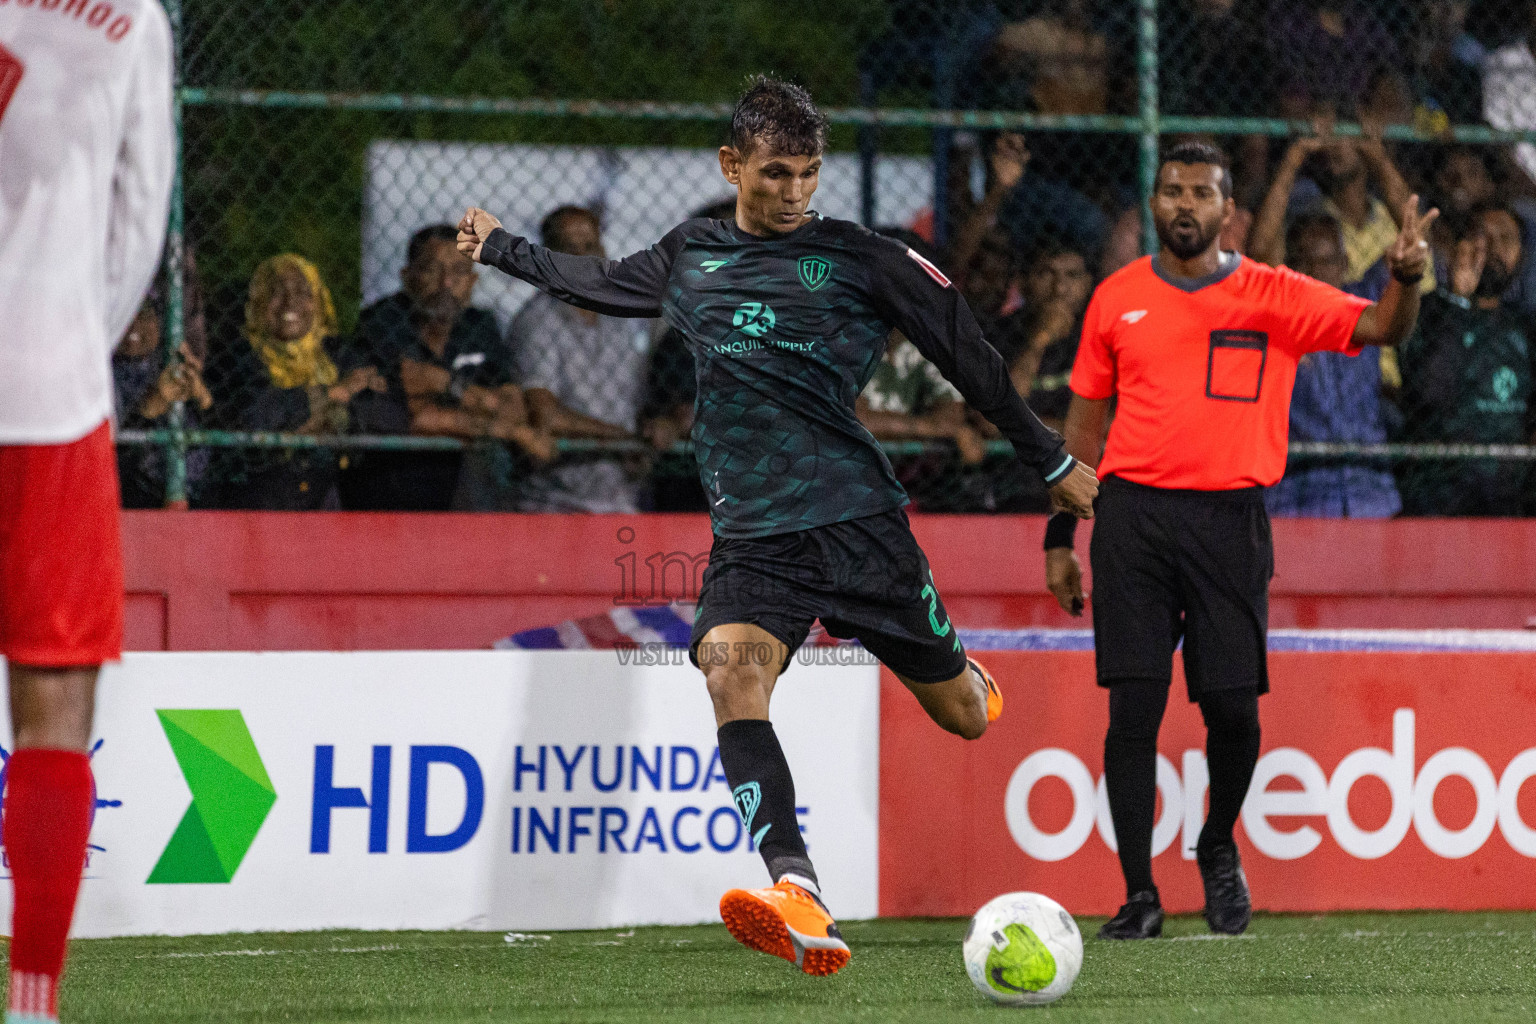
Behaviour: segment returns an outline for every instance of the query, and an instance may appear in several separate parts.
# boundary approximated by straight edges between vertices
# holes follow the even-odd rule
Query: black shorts
[[[699,665],[699,645],[708,631],[722,624],[747,623],[760,627],[786,645],[791,657],[803,644],[814,621],[819,618],[830,636],[855,640],[898,675],[915,682],[940,682],[960,675],[967,657],[933,584],[928,562],[913,536],[904,509],[897,510],[799,531],[752,539],[715,538],[703,579],[690,645],[690,658]]]
[[[1092,602],[1098,682],[1103,685],[1130,678],[1170,680],[1174,650],[1182,637],[1186,680],[1191,701],[1209,692],[1253,686],[1260,693],[1267,693],[1267,628],[1268,588],[1274,565],[1270,526],[1260,487],[1214,492],[1152,488],[1111,476],[1102,482],[1091,544]]]

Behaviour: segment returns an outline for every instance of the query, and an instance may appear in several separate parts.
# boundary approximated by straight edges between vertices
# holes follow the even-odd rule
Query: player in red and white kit
[[[14,749],[7,763],[3,839],[15,893],[7,1024],[38,1024],[57,1020],[58,984],[85,856],[94,802],[88,754],[99,666],[121,654],[124,589],[113,439],[110,353],[134,317],[160,261],[174,165],[171,32],[158,0],[54,0],[50,2],[0,4],[0,653],[7,659]]]

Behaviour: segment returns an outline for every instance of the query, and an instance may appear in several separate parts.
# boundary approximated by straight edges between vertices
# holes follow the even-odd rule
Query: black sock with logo
[[[802,837],[795,808],[794,786],[790,770],[771,722],[765,720],[745,719],[725,723],[718,731],[720,757],[746,832],[753,838],[774,882],[791,875],[791,880],[819,896],[818,883]]]

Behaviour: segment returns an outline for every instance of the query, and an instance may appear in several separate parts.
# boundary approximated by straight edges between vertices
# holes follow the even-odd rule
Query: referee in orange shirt
[[[1109,692],[1110,715],[1104,755],[1108,796],[1128,901],[1100,932],[1101,939],[1153,938],[1162,934],[1163,913],[1150,866],[1156,786],[1156,740],[1170,689],[1173,652],[1182,638],[1189,698],[1199,704],[1207,729],[1210,810],[1196,847],[1208,925],[1216,933],[1240,934],[1249,924],[1252,905],[1232,833],[1261,747],[1257,697],[1267,691],[1267,606],[1274,551],[1261,489],[1278,481],[1285,469],[1289,404],[1299,358],[1314,350],[1358,354],[1364,346],[1394,346],[1411,334],[1428,257],[1423,231],[1439,211],[1420,217],[1416,195],[1402,212],[1398,237],[1386,256],[1393,280],[1374,306],[1284,267],[1273,268],[1219,248],[1219,237],[1234,211],[1229,171],[1220,150],[1202,143],[1184,143],[1164,155],[1151,204],[1161,251],[1122,268],[1099,285],[1089,305],[1071,381],[1073,395],[1065,427],[1067,451],[1097,469],[1102,484],[1090,552],[1097,679]],[[1072,548],[1073,519],[1056,517],[1046,533],[1047,584],[1064,609],[1082,614],[1082,569]]]

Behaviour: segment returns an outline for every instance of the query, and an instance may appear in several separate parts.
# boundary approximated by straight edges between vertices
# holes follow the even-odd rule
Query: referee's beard
[[[1168,221],[1155,218],[1155,227],[1161,243],[1179,260],[1189,260],[1206,252],[1218,238],[1222,229],[1222,218],[1221,214],[1207,222],[1202,222],[1191,213],[1181,213]]]

